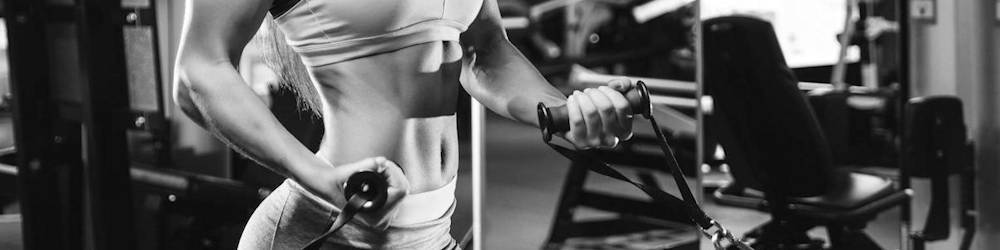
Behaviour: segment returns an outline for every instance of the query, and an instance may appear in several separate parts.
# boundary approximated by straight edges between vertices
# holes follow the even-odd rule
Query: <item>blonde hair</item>
[[[261,49],[261,55],[264,62],[274,72],[277,77],[279,87],[289,89],[298,96],[298,104],[299,108],[313,114],[319,118],[321,115],[321,106],[319,94],[312,82],[305,66],[298,55],[294,51],[292,47],[288,45],[282,32],[270,15],[267,15],[256,35],[251,41],[252,45]]]

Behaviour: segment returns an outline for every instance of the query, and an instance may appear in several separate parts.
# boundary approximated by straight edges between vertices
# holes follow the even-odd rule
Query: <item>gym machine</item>
[[[697,122],[693,117],[699,104],[695,99],[696,85],[692,82],[694,73],[689,30],[693,12],[692,1],[636,0],[615,1],[591,0],[553,0],[549,1],[500,1],[500,7],[511,41],[526,54],[544,76],[564,93],[572,90],[606,85],[609,76],[604,72],[642,76],[633,80],[647,80],[651,90],[650,100],[655,107],[650,113],[666,127],[668,137],[681,140],[675,150],[682,168],[689,173],[694,173],[695,151],[693,147],[697,138]],[[648,237],[649,244],[672,249],[691,249],[699,247],[697,237],[689,219],[649,201],[585,187],[588,177],[587,163],[574,161],[569,167],[556,210],[545,248],[583,248],[601,245],[601,240],[619,237]],[[614,150],[593,150],[594,154],[614,164],[619,164],[637,172],[643,184],[652,187],[660,187],[655,175],[665,171],[658,165],[668,158],[657,153],[658,141],[651,130],[644,129]],[[581,220],[573,218],[574,211],[583,207],[618,214],[620,218]],[[677,56],[670,53],[686,49],[689,57]],[[677,65],[675,61],[687,62],[687,69]]]
[[[101,249],[127,249],[135,246],[132,219],[132,186],[128,178],[128,157],[125,132],[127,128],[128,94],[123,39],[106,39],[123,37],[120,2],[84,0],[77,2],[5,1],[5,16],[9,18],[9,35],[13,105],[17,154],[18,191],[22,206],[24,247],[30,249],[71,249],[87,247]]]
[[[599,67],[609,73],[638,75],[659,78],[677,78],[690,81],[694,78],[694,62],[690,30],[693,20],[694,1],[682,0],[550,0],[545,1],[529,0],[503,0],[498,2],[510,40],[534,63],[541,73],[558,86],[565,81],[564,76],[575,63],[590,68]]]
[[[911,230],[911,207],[917,205],[911,200],[901,203],[900,249],[924,249],[926,242],[947,239],[950,231],[949,176],[961,175],[961,218],[964,231],[961,249],[968,249],[974,232],[975,216],[973,194],[972,142],[967,141],[960,101],[955,97],[941,96],[908,98],[908,67],[909,63],[907,10],[908,0],[890,2],[868,1],[847,1],[848,15],[845,21],[846,32],[839,37],[842,45],[840,60],[832,69],[832,88],[809,91],[809,101],[822,126],[823,134],[828,138],[835,165],[883,165],[887,168],[852,168],[853,174],[895,179],[894,190],[910,190],[910,178],[930,178],[931,189],[930,210],[922,230]],[[728,187],[714,192],[717,202],[730,205],[752,208],[773,213],[771,218],[793,217],[781,226],[765,225],[753,236],[773,246],[785,249],[813,249],[821,246],[804,239],[793,240],[776,238],[775,229],[788,230],[797,227],[811,227],[810,223],[823,222],[829,229],[833,249],[879,249],[878,245],[858,232],[865,219],[863,215],[875,213],[890,203],[892,196],[871,195],[887,202],[857,207],[837,207],[822,204],[825,196],[802,198],[793,197],[776,202],[765,194],[775,190],[758,190],[749,193],[742,187]],[[900,42],[875,45],[852,34],[857,22],[872,27],[871,12],[862,11],[879,8],[874,4],[892,3],[898,24],[890,24],[888,29],[896,32]],[[873,151],[865,148],[858,148],[846,139],[859,137],[852,125],[857,120],[870,119],[866,116],[879,116],[884,122],[880,128],[886,130],[887,150],[877,151],[889,159],[851,158],[858,151]],[[861,86],[850,86],[850,69],[844,59],[845,47],[859,44],[868,50],[862,58],[862,67],[853,70],[865,70]],[[858,107],[851,103],[852,98],[880,100],[878,107],[863,115],[856,114]],[[885,46],[892,49],[896,61],[889,60],[889,67],[876,67],[876,61],[884,62],[886,58],[878,59],[880,47]],[[811,213],[816,211],[838,216],[831,219]],[[785,209],[775,209],[775,204],[789,204]],[[734,173],[738,178],[746,179],[749,174]],[[860,13],[861,19],[853,20],[851,13]],[[884,77],[885,72],[895,73],[890,77]],[[790,231],[783,231],[779,235],[789,235]],[[756,192],[764,191],[765,195]]]
[[[0,166],[3,179],[17,181],[17,199],[21,205],[21,229],[24,249],[171,249],[228,248],[234,245],[241,223],[270,190],[227,179],[175,170],[171,165],[169,124],[165,117],[165,104],[160,62],[154,1],[107,1],[95,0],[59,1],[5,0],[3,13],[8,25],[9,52],[13,96],[12,104],[15,146],[4,150],[12,160]]]

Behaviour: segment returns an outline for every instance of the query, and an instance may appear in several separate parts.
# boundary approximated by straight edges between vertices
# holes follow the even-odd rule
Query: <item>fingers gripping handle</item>
[[[344,206],[336,217],[333,223],[327,231],[318,237],[314,238],[304,249],[309,250],[319,249],[325,241],[327,237],[336,232],[350,221],[356,213],[362,213],[376,211],[380,209],[386,204],[388,193],[388,182],[385,176],[374,171],[365,170],[355,173],[350,176],[344,185],[344,195],[348,202]]]
[[[371,171],[361,171],[351,175],[345,183],[344,192],[345,198],[350,200],[356,196],[366,201],[358,209],[359,212],[367,212],[379,210],[386,202],[388,194],[388,182],[382,174]]]
[[[539,103],[537,107],[538,121],[545,141],[550,141],[553,133],[565,132],[570,130],[570,125],[568,112],[566,105],[551,107],[546,107],[543,103]],[[644,82],[638,81],[635,87],[625,93],[625,97],[629,101],[631,108],[632,114],[639,114],[647,118],[651,116],[651,107],[649,93]]]

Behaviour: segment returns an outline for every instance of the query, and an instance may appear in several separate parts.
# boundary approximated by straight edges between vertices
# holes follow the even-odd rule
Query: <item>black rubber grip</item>
[[[360,212],[367,212],[379,210],[385,205],[387,197],[388,187],[389,186],[385,176],[379,173],[372,171],[361,171],[351,175],[345,184],[344,191],[345,198],[349,200],[356,195],[370,203],[357,209]]]
[[[543,103],[539,103],[537,107],[539,126],[542,131],[545,141],[549,141],[553,133],[565,132],[570,130],[569,117],[567,109],[565,105],[552,107],[546,107]],[[630,104],[632,113],[642,115],[647,118],[651,115],[651,105],[648,91],[644,82],[638,81],[635,87],[626,92],[625,96]]]

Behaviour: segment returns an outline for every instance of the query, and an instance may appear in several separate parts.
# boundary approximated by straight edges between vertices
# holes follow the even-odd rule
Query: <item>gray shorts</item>
[[[241,236],[238,249],[302,249],[311,241],[326,231],[333,222],[331,215],[340,209],[310,193],[293,181],[287,179],[261,203],[250,218]],[[451,219],[455,205],[452,188],[450,207],[442,207],[447,210],[439,211],[444,215],[428,220],[400,225],[392,223],[384,230],[378,230],[354,219],[328,238],[321,249],[458,249],[457,243],[449,234]]]

